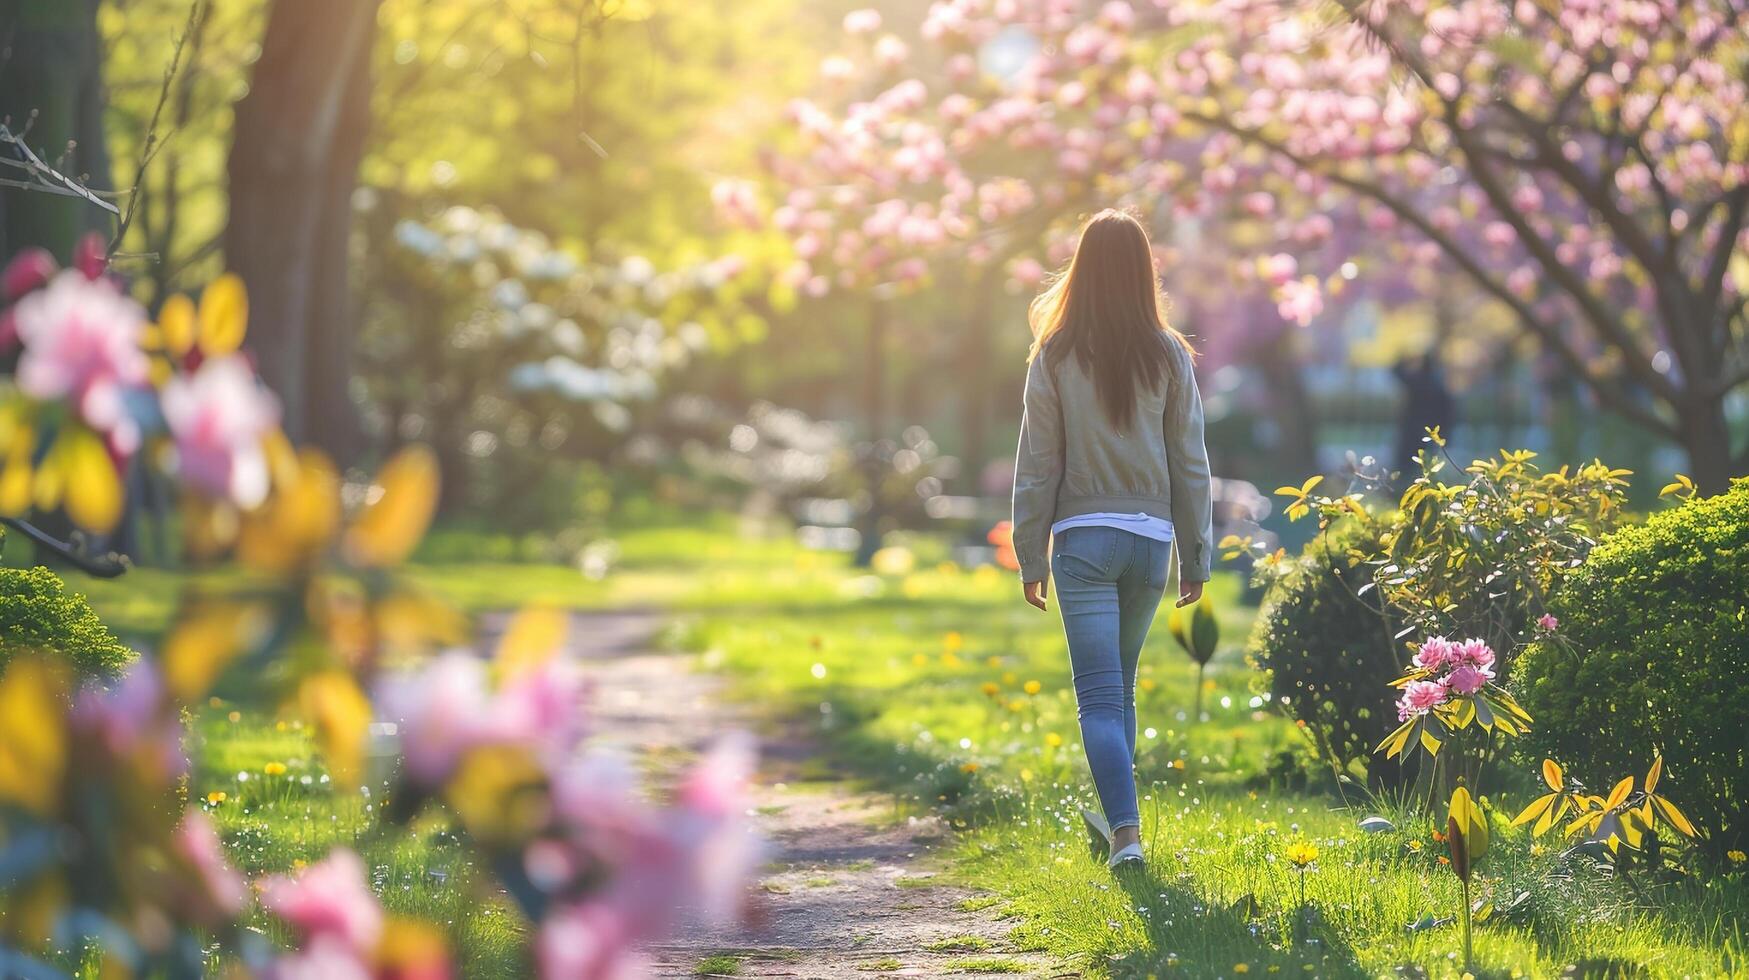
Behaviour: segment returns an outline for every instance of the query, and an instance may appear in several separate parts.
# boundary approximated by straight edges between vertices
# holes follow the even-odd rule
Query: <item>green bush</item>
[[[1371,561],[1380,555],[1372,524],[1351,520],[1335,524],[1312,540],[1298,558],[1265,565],[1260,575],[1270,582],[1247,645],[1248,661],[1262,672],[1257,683],[1294,719],[1303,723],[1321,761],[1346,774],[1365,777],[1375,786],[1394,786],[1405,777],[1404,766],[1373,757],[1373,748],[1398,725],[1394,705],[1397,692],[1388,683],[1401,672],[1403,659],[1393,638],[1398,626],[1362,599],[1361,588],[1373,580]]]
[[[1682,808],[1707,836],[1705,846],[1716,857],[1749,844],[1749,690],[1742,682],[1749,673],[1749,480],[1738,480],[1729,492],[1655,515],[1643,525],[1622,529],[1604,538],[1566,582],[1551,606],[1560,623],[1554,634],[1529,646],[1517,667],[1515,687],[1537,724],[1524,743],[1529,750],[1601,779],[1646,770],[1657,752],[1666,758],[1660,790]]]
[[[66,592],[60,577],[45,567],[25,569],[0,568],[0,668],[16,654],[31,651],[51,651],[62,656],[83,676],[114,677],[135,655],[103,624],[82,595]]]

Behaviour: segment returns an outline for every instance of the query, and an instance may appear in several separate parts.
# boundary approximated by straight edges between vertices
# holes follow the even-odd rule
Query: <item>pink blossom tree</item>
[[[864,58],[833,58],[827,76],[850,80],[871,64],[892,80],[874,118],[856,101],[836,113],[806,102],[801,166],[777,170],[794,189],[834,188],[893,214],[923,186],[944,188],[938,211],[968,222],[945,235],[968,258],[1035,273],[1052,249],[1029,250],[1015,226],[1071,218],[1088,198],[1141,204],[1160,223],[1194,226],[1197,252],[1253,266],[1287,320],[1303,323],[1318,315],[1330,288],[1355,274],[1364,288],[1399,289],[1405,264],[1449,268],[1502,308],[1605,407],[1686,448],[1695,478],[1712,489],[1749,467],[1749,449],[1733,448],[1725,405],[1749,380],[1743,261],[1749,200],[1749,123],[1743,67],[1749,51],[1738,5],[1725,0],[1560,4],[1523,0],[1347,0],[1319,7],[1255,0],[1167,3],[1162,0],[940,0],[931,6],[915,47],[861,11],[845,27],[869,39]],[[902,241],[884,244],[881,262],[928,261],[932,254]],[[1243,212],[1249,232],[1227,222]]]

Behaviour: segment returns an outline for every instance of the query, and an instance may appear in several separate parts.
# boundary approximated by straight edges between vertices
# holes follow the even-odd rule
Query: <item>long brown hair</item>
[[[1109,208],[1092,217],[1084,227],[1074,256],[1068,265],[1030,305],[1029,322],[1035,338],[1028,356],[1029,362],[1044,353],[1053,367],[1072,351],[1094,379],[1103,408],[1116,428],[1125,430],[1133,419],[1139,390],[1155,386],[1174,372],[1174,365],[1189,358],[1175,357],[1174,344],[1193,359],[1195,352],[1187,339],[1168,324],[1166,299],[1155,275],[1152,249],[1146,230],[1133,214]]]

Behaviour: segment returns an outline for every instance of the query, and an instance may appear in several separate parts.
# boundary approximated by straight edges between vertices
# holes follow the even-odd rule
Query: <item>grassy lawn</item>
[[[1159,625],[1144,654],[1138,702],[1144,835],[1153,859],[1146,873],[1115,878],[1090,858],[1075,808],[1093,800],[1081,753],[1059,619],[1023,605],[1011,574],[935,565],[920,543],[921,569],[901,578],[873,578],[816,556],[797,555],[764,568],[711,571],[716,588],[742,593],[746,574],[766,584],[760,599],[727,611],[694,608],[683,617],[678,640],[736,679],[742,697],[817,720],[834,752],[917,807],[941,807],[961,830],[953,874],[999,896],[1020,946],[1066,956],[1092,976],[1459,976],[1459,882],[1441,863],[1430,821],[1379,802],[1343,801],[1307,788],[1302,739],[1256,695],[1241,650],[1254,611],[1240,604],[1237,576],[1218,576],[1210,590],[1224,638],[1206,677],[1201,721],[1190,718],[1196,670]],[[1713,978],[1743,970],[1749,894],[1742,879],[1665,886],[1611,879],[1583,862],[1560,865],[1557,846],[1538,846],[1500,824],[1474,893],[1503,911],[1477,928],[1476,955],[1481,976],[1634,975]],[[1320,852],[1302,880],[1283,855],[1288,844],[1304,839]],[[1375,812],[1392,818],[1396,830],[1364,834],[1357,820]],[[808,587],[793,588],[795,563],[808,565]],[[1500,804],[1512,813],[1527,799]]]
[[[660,606],[677,614],[670,641],[733,678],[737,695],[781,713],[815,720],[834,756],[914,810],[939,809],[959,831],[951,871],[1012,916],[1018,944],[1066,957],[1093,976],[1459,976],[1457,927],[1445,921],[1458,906],[1458,890],[1425,821],[1386,809],[1399,830],[1366,835],[1355,824],[1372,810],[1307,790],[1301,737],[1256,695],[1240,650],[1252,616],[1235,576],[1218,577],[1210,589],[1224,635],[1201,692],[1205,718],[1191,718],[1196,670],[1160,627],[1144,653],[1139,703],[1143,826],[1153,862],[1146,873],[1114,878],[1089,858],[1074,808],[1091,801],[1058,619],[1025,606],[1009,573],[952,567],[940,541],[916,540],[917,571],[881,578],[850,569],[841,557],[803,552],[783,538],[743,540],[726,521],[700,527],[638,529],[622,536],[613,572],[598,581],[575,568],[492,557],[471,562],[450,548],[413,566],[413,580],[471,612],[545,599],[575,607]],[[370,798],[331,792],[309,741],[295,725],[217,705],[194,723],[201,763],[190,797],[226,794],[213,808],[235,858],[252,873],[289,869],[344,841],[365,853],[388,905],[448,925],[468,976],[516,976],[525,968],[516,916],[484,889],[441,821],[380,835]],[[1479,926],[1476,943],[1482,975],[1554,977],[1570,964],[1637,964],[1654,976],[1717,977],[1742,968],[1749,895],[1742,879],[1660,887],[1556,866],[1557,855],[1502,827],[1479,873],[1478,894],[1511,911]],[[110,622],[148,639],[168,616],[177,576],[143,569],[116,583],[73,582]],[[1288,843],[1305,839],[1321,852],[1302,880],[1282,855]],[[997,973],[1016,966],[998,955],[965,949],[966,971]]]

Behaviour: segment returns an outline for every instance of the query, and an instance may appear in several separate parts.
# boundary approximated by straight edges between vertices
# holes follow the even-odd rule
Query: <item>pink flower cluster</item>
[[[1412,660],[1413,666],[1425,676],[1407,684],[1397,705],[1400,722],[1429,712],[1455,697],[1468,697],[1476,694],[1495,678],[1495,654],[1485,641],[1475,638],[1459,642],[1440,637],[1429,637],[1421,646]]]
[[[723,740],[681,782],[669,806],[653,804],[641,790],[634,768],[619,756],[583,747],[585,682],[573,666],[557,659],[519,672],[494,687],[486,661],[459,651],[384,681],[377,700],[384,717],[399,721],[408,779],[427,792],[441,788],[477,748],[522,748],[543,770],[550,801],[546,823],[521,846],[521,872],[547,898],[534,946],[541,977],[604,978],[635,975],[637,945],[662,937],[684,914],[697,914],[721,923],[742,911],[745,886],[763,848],[744,822],[743,791],[754,761],[751,742],[736,737]]]

